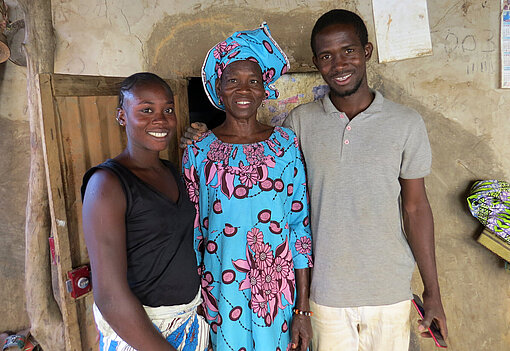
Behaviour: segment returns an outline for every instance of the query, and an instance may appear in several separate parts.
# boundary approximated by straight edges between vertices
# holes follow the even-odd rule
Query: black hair
[[[150,83],[155,83],[159,84],[166,90],[169,95],[174,95],[170,87],[167,82],[157,75],[153,73],[147,72],[140,72],[132,75],[123,80],[121,84],[120,83],[118,108],[122,108],[124,103],[125,93],[130,91],[137,86],[138,86]]]
[[[324,29],[332,25],[339,24],[346,24],[354,26],[356,33],[358,36],[362,45],[365,46],[368,42],[368,34],[366,26],[364,22],[361,17],[354,13],[350,11],[341,9],[334,9],[322,15],[316,22],[312,30],[311,38],[311,42],[310,42],[313,54],[316,55],[314,42],[316,35]]]

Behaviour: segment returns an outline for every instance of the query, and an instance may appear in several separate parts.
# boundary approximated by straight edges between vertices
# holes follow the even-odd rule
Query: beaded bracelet
[[[292,310],[294,314],[304,315],[305,316],[309,317],[313,315],[313,312],[311,311],[303,311],[296,308],[292,308],[294,309]]]

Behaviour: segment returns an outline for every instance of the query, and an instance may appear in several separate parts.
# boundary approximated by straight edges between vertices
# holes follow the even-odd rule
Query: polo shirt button
[[[345,140],[344,143],[344,144],[348,145],[346,144],[349,144],[349,140]]]
[[[352,129],[350,128],[352,127],[348,126],[345,128],[349,131]]]
[[[341,118],[344,118],[343,112],[342,114],[341,112],[339,117]]]

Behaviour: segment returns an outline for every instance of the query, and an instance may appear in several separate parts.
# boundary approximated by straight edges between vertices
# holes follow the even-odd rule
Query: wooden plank
[[[100,119],[101,131],[101,141],[103,148],[104,158],[111,158],[119,154],[126,146],[126,141],[124,128],[120,126],[116,120],[116,111],[118,102],[118,98],[115,96],[98,96],[96,99],[96,105],[98,109],[98,115]]]
[[[106,127],[108,131],[108,140],[110,155],[107,157],[112,158],[120,153],[126,147],[127,143],[127,139],[124,127],[121,127],[118,123],[116,119],[116,113],[118,102],[118,97],[97,97],[102,102],[97,105],[104,110],[101,114],[108,116],[107,118]]]
[[[120,85],[125,78],[125,77],[90,76],[81,75],[83,76],[60,74],[55,74],[52,76],[53,86],[53,96],[118,96]],[[164,79],[174,90],[176,81],[185,81],[185,79]]]
[[[178,166],[180,170],[182,160],[183,150],[179,148],[179,141],[189,124],[188,87],[188,81],[185,79],[176,79],[171,85],[174,92],[174,97],[177,119],[177,128],[175,138],[173,138],[169,147],[169,158],[174,164]]]
[[[59,74],[53,74],[53,92],[54,96],[117,96],[119,91],[120,83],[125,79],[122,77],[86,76],[82,76]]]
[[[94,351],[98,350],[98,339],[97,341],[98,334],[93,314],[92,306],[94,301],[92,293],[88,293],[84,298],[80,298],[77,302],[79,319],[80,323],[80,330],[81,334],[82,346],[83,351]]]
[[[62,314],[64,327],[66,350],[81,350],[81,338],[75,301],[66,290],[66,273],[72,269],[71,255],[67,225],[68,221],[66,211],[64,186],[62,180],[62,170],[61,166],[63,163],[61,157],[63,154],[62,146],[59,142],[61,133],[54,107],[51,83],[51,76],[47,74],[39,74],[41,90],[41,106],[43,117],[43,145],[47,167],[46,168],[48,183],[49,204],[56,252],[56,258],[58,277],[58,287],[61,300],[60,306]]]
[[[104,161],[104,156],[101,143],[101,129],[95,97],[91,96],[92,97],[81,97],[78,99],[80,112],[80,126],[83,131],[83,136],[84,136],[86,145],[85,150],[85,156],[89,165],[94,165],[103,161]]]
[[[61,129],[61,139],[63,150],[62,162],[65,175],[63,179],[66,197],[66,211],[68,219],[68,230],[69,234],[71,258],[73,267],[77,267],[89,262],[88,254],[86,248],[82,232],[81,211],[81,195],[79,189],[81,185],[81,178],[86,170],[89,168],[86,157],[86,151],[87,147],[81,126],[80,107],[79,98],[75,97],[60,97],[55,100],[59,118],[58,118]]]

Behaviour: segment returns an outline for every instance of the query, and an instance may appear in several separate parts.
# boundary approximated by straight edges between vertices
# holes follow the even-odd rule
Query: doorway
[[[205,93],[201,77],[193,77],[188,79],[188,93],[189,113],[190,123],[197,122],[202,122],[206,124],[209,130],[214,128],[223,123],[226,117],[225,112],[214,107]]]

